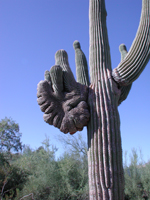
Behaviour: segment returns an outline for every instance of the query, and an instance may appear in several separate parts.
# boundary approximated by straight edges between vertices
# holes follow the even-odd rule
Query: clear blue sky
[[[60,134],[59,130],[47,124],[43,121],[43,115],[37,103],[36,90],[38,82],[43,79],[45,71],[55,64],[54,55],[57,50],[64,49],[68,52],[70,65],[75,75],[74,51],[72,45],[74,40],[79,40],[82,48],[88,60],[89,54],[89,41],[88,0],[0,0],[0,119],[7,117],[12,117],[20,126],[20,130],[22,133],[22,142],[29,145],[33,148],[38,148],[45,138],[45,134],[50,137],[51,142],[59,148],[59,153],[63,152],[60,142],[57,142],[56,137]],[[150,157],[150,61],[137,81],[135,81],[127,100],[121,104],[119,108],[121,121],[121,131],[123,151],[130,151],[133,147],[142,149],[145,161]],[[107,18],[107,23],[112,61],[112,68],[116,67],[120,61],[120,55],[118,48],[121,43],[125,43],[129,51],[137,30],[140,18],[142,0],[106,0]],[[86,138],[86,127],[82,133]]]

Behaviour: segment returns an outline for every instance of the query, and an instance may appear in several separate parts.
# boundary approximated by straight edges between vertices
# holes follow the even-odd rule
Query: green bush
[[[138,154],[136,150],[134,149],[132,150],[132,154],[130,157],[130,162],[128,166],[126,164],[124,167],[125,185],[125,200],[145,200],[149,199],[150,195],[150,161],[149,163],[145,163],[141,160],[140,159]]]

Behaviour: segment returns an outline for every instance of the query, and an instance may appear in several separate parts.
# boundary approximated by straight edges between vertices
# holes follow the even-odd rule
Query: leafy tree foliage
[[[10,152],[11,150],[16,151],[22,150],[23,145],[22,144],[20,138],[21,140],[21,135],[22,135],[19,131],[19,125],[14,121],[10,118],[9,118],[5,117],[7,118],[1,120],[0,123],[0,152],[5,151]]]
[[[51,200],[80,200],[87,199],[88,193],[88,184],[87,177],[88,179],[87,166],[87,157],[86,159],[81,155],[77,152],[71,153],[66,152],[56,161],[55,154],[57,150],[54,146],[49,144],[48,138],[47,138],[43,143],[43,145],[36,150],[31,150],[30,146],[26,146],[21,157],[17,160],[16,165],[20,165],[24,170],[30,170],[29,180],[24,186],[23,190],[19,194],[16,198],[20,198],[28,194],[34,193],[34,199]]]
[[[52,149],[54,150],[50,150],[47,146],[45,148],[41,147],[36,150],[32,150],[28,145],[24,150],[22,156],[17,160],[16,165],[21,165],[22,169],[27,170],[27,168],[30,172],[29,181],[24,186],[24,188],[19,197],[24,196],[31,193],[34,193],[34,197],[38,199],[48,199],[48,198],[51,188],[53,188],[55,184],[55,172],[56,168],[55,155],[55,148]]]
[[[18,158],[19,154],[12,154],[15,152],[21,151],[23,146],[20,140],[21,138],[21,134],[19,131],[19,125],[16,123],[10,118],[5,118],[0,121],[0,184],[1,198],[8,199],[12,198],[11,199],[15,198],[17,190],[21,190],[23,188],[24,184],[27,180],[28,175],[29,175],[28,171],[23,170],[18,166],[14,166],[14,161]]]
[[[23,146],[20,140],[21,135],[19,131],[19,126],[11,119],[6,118],[0,122],[0,184],[1,200],[7,199],[18,200],[18,199],[23,200],[35,200],[39,199],[46,200],[88,200],[88,175],[87,152],[87,148],[86,144],[82,138],[81,134],[77,134],[76,136],[66,136],[58,139],[65,145],[65,151],[57,160],[56,157],[57,148],[50,144],[48,136],[42,143],[42,146],[35,150],[31,149],[29,145]],[[139,159],[139,156],[136,150],[133,149],[129,165],[125,162],[124,166],[125,186],[125,200],[148,200],[150,197],[150,162],[146,163]],[[22,153],[15,153],[15,151],[19,151],[23,148]]]
[[[87,158],[85,161],[84,157],[74,153],[64,153],[64,154],[59,160],[60,173],[62,178],[62,185],[61,192],[62,194],[60,195],[62,199],[68,199],[72,200],[81,199],[88,199],[88,179],[87,162]]]
[[[143,199],[148,200],[150,196],[150,162],[146,163],[145,163],[141,160],[140,159],[138,154],[136,150],[134,148],[132,151],[132,154],[130,158],[130,162],[129,166],[125,165],[124,167],[125,183],[125,200],[141,200]]]
[[[27,180],[29,173],[27,170],[23,170],[19,167],[13,165],[15,164],[10,163],[10,161],[5,157],[4,153],[0,153],[0,184],[1,198],[8,199],[12,199],[16,196],[17,190],[21,190],[22,189],[24,185]]]
[[[68,151],[76,154],[78,153],[80,155],[87,155],[87,144],[83,139],[81,134],[79,133],[75,135],[63,135],[62,137],[62,135],[58,137],[58,139],[64,146],[66,150],[66,147]]]

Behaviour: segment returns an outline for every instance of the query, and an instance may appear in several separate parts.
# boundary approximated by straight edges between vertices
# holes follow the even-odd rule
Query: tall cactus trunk
[[[106,22],[106,17],[107,15],[105,7],[105,0],[90,0],[89,12],[90,28],[90,70],[91,88],[89,96],[90,114],[91,114],[90,121],[88,125],[88,156],[89,178],[89,200],[123,200],[124,185],[124,181],[122,159],[122,152],[120,130],[120,123],[118,111],[118,99],[120,94],[120,90],[117,87],[116,83],[112,79],[111,72],[112,74],[111,66],[109,46],[107,33]]]

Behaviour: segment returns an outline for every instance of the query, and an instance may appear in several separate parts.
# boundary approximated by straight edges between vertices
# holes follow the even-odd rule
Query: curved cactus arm
[[[136,80],[144,69],[150,58],[150,1],[148,0],[142,0],[142,9],[140,22],[138,30],[136,36],[128,53],[124,60],[114,69],[112,74],[115,81],[119,83],[119,85],[127,85],[131,84],[134,80]]]
[[[121,94],[118,101],[118,105],[120,105],[127,97],[131,89],[132,84],[127,85],[129,86],[120,86]],[[119,48],[121,55],[121,60],[122,62],[125,58],[127,54],[128,53],[125,45],[123,44],[122,43],[119,47]]]
[[[91,85],[90,84],[88,71],[88,67],[87,60],[85,56],[85,55],[81,49],[80,43],[76,40],[75,42],[74,40],[73,46],[75,50],[75,56],[76,70],[77,82],[78,82],[87,86]]]
[[[118,101],[118,105],[120,105],[127,97],[131,89],[132,85],[131,83],[130,85],[126,86],[121,86],[120,90],[121,88],[121,93],[120,97]]]

